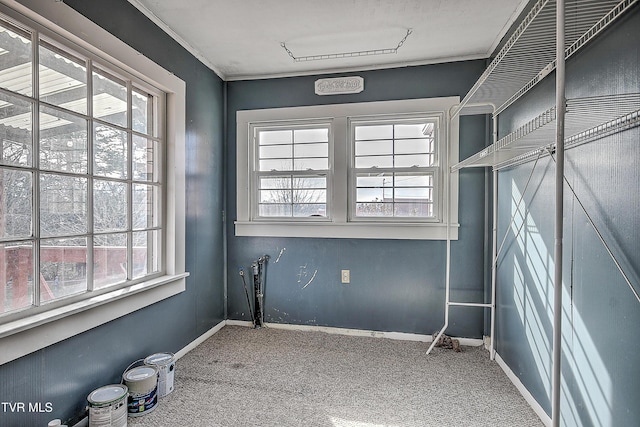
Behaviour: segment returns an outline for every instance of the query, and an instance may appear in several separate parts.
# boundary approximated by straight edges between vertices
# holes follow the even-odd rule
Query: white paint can
[[[157,367],[149,366],[140,366],[126,371],[123,375],[123,380],[129,389],[128,408],[128,416],[133,417],[140,416],[150,412],[157,406],[158,397],[157,393],[158,373]]]
[[[89,427],[127,427],[127,401],[128,389],[127,385],[117,384],[115,385],[110,385],[99,388],[90,393],[87,398],[89,404],[88,408],[89,420]]]
[[[144,359],[144,364],[148,366],[153,366],[157,368],[159,372],[158,387],[158,396],[163,397],[169,394],[173,391],[174,387],[175,359],[173,353],[155,353]]]

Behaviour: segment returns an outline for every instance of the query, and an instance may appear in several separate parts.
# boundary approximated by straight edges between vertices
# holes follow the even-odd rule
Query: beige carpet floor
[[[425,355],[427,344],[378,338],[334,335],[321,332],[290,331],[265,327],[256,329],[234,326],[226,326],[198,347],[177,361],[173,393],[161,398],[156,408],[143,416],[128,419],[128,426],[235,426],[402,427],[457,426],[518,427],[539,427],[543,424],[496,363],[489,360],[488,352],[481,347],[464,347],[461,353],[436,347],[430,355]]]

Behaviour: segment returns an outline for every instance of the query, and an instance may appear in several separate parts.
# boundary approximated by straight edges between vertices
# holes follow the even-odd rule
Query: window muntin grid
[[[407,119],[397,118],[361,121],[351,120],[352,150],[352,169],[351,173],[352,195],[350,206],[353,220],[383,219],[406,220],[437,220],[438,134],[438,118],[423,117]]]
[[[253,130],[256,154],[255,159],[255,183],[254,204],[256,208],[254,214],[255,218],[280,218],[315,219],[328,217],[329,186],[330,150],[330,126],[326,123],[307,123],[287,125],[261,127],[256,125]]]
[[[159,135],[165,121],[159,114],[163,100],[162,92],[119,69],[104,63],[92,54],[69,47],[64,39],[42,34],[7,18],[0,17],[0,138],[2,147],[0,158],[0,238],[0,317],[15,318],[38,312],[38,306],[61,306],[87,297],[103,289],[109,290],[161,275],[162,271],[162,176],[164,143]]]

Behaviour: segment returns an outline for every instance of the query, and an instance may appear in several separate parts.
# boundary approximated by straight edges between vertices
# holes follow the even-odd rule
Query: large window
[[[449,109],[458,103],[458,98],[436,98],[431,99],[346,104],[245,111],[237,112],[238,160],[238,218],[236,225],[236,235],[321,237],[434,239],[457,238],[457,174],[447,172],[447,165],[458,159],[458,118],[449,118]]]
[[[180,292],[184,289],[184,136],[184,83],[62,4],[35,4],[65,28],[58,27],[36,12],[25,8],[16,10],[0,5],[0,338],[4,349],[0,364]],[[101,51],[89,43],[100,43]]]
[[[0,314],[45,306],[71,296],[121,285],[138,278],[156,275],[161,271],[160,228],[162,187],[160,177],[163,142],[160,131],[163,122],[160,116],[162,97],[157,89],[134,80],[121,71],[101,64],[91,58],[5,18],[0,23],[0,183],[0,236],[2,243],[0,250]]]

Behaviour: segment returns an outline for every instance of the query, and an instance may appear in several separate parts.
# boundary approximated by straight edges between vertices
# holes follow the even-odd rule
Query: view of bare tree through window
[[[311,127],[308,125],[288,128],[259,128],[255,130],[258,143],[257,174],[258,198],[258,217],[327,217],[327,178],[329,166],[329,129],[327,125]]]
[[[159,92],[132,80],[122,71],[101,65],[87,56],[71,50],[58,41],[33,38],[30,30],[7,20],[0,20],[0,315],[46,304],[67,297],[124,284],[160,272],[162,235],[160,212],[162,189],[160,178],[162,143],[157,131],[160,125],[157,118]],[[37,43],[37,61],[33,57],[33,43]],[[32,85],[37,72],[37,87]]]

